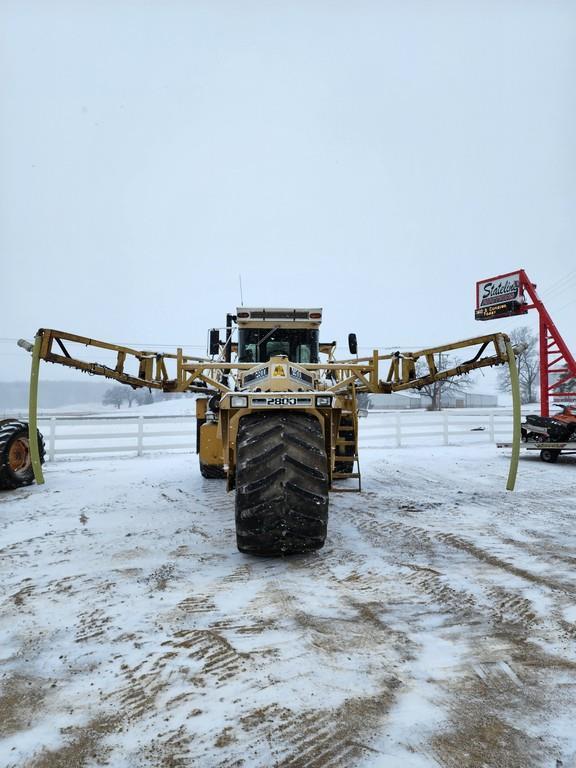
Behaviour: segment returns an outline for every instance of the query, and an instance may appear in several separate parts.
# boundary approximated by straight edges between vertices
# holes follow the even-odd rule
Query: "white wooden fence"
[[[194,416],[183,415],[167,416],[149,416],[139,415],[114,417],[106,416],[90,416],[73,418],[56,416],[48,417],[39,417],[38,423],[45,440],[46,452],[46,460],[54,461],[63,456],[103,453],[133,453],[139,457],[146,452],[187,451],[195,450],[196,442],[196,420]]]
[[[368,418],[360,420],[360,447],[365,449],[422,445],[458,445],[480,443],[493,443],[512,436],[512,412],[505,410],[463,409],[438,412],[417,411],[369,412]]]
[[[152,452],[194,451],[196,446],[196,423],[194,415],[135,416],[106,416],[71,417],[55,416],[39,418],[39,427],[45,438],[47,460],[55,461],[61,458],[93,454],[112,454],[131,453],[137,456]],[[360,419],[360,449],[375,449],[422,445],[461,445],[502,441],[510,438],[512,433],[512,418],[510,410],[446,410],[439,413],[421,411],[379,412],[371,411],[367,418]]]

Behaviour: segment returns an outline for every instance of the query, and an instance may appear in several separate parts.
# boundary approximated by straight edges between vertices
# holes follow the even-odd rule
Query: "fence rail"
[[[101,453],[133,453],[138,456],[154,451],[190,451],[196,448],[196,424],[194,416],[149,416],[139,415],[114,417],[107,416],[59,417],[39,417],[38,422],[45,439],[47,461],[55,461],[58,457]],[[178,425],[179,428],[166,429],[166,425]]]
[[[469,412],[445,410],[441,412],[416,412],[412,411],[390,412],[371,412],[366,420],[361,420],[360,441],[360,448],[402,447],[406,445],[440,445],[484,443],[494,443],[505,435],[512,436],[512,413],[507,411]]]
[[[74,417],[54,416],[39,418],[39,426],[45,438],[47,460],[56,461],[61,458],[94,454],[133,454],[137,456],[150,452],[194,451],[196,447],[196,428],[195,417],[190,415],[163,415],[159,416],[139,415],[118,417],[106,415]],[[416,411],[386,412],[371,411],[367,418],[360,419],[360,448],[369,450],[420,445],[461,445],[499,442],[512,436],[512,414],[507,411],[455,411],[447,410],[439,413]]]

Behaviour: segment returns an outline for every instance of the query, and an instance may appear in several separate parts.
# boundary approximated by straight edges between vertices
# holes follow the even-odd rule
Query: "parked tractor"
[[[220,338],[221,329],[213,329],[209,335],[209,358],[185,356],[180,348],[173,354],[137,350],[51,329],[39,329],[34,344],[20,343],[33,354],[30,417],[30,435],[36,436],[36,390],[40,359],[109,378],[133,387],[196,393],[197,443],[201,475],[208,480],[225,479],[228,491],[236,490],[236,545],[241,552],[275,556],[321,549],[326,539],[329,490],[362,490],[358,445],[358,393],[389,393],[418,388],[483,367],[516,363],[508,337],[501,332],[415,352],[380,355],[377,349],[368,357],[358,357],[356,335],[349,334],[349,359],[334,360],[336,342],[320,342],[321,308],[241,308],[226,317],[224,339]],[[117,354],[115,367],[85,360],[72,348],[78,345]],[[469,359],[449,369],[438,368],[441,352],[467,350]],[[44,481],[34,438],[29,447],[36,480]],[[380,380],[380,364],[388,363],[387,378]]]
[[[32,455],[30,449],[29,432],[28,423],[14,419],[2,419],[0,423],[0,490],[11,490],[23,486],[32,484],[34,480],[34,473],[32,463]],[[39,455],[40,463],[44,463],[44,443],[42,435],[38,432],[37,436],[39,448]]]

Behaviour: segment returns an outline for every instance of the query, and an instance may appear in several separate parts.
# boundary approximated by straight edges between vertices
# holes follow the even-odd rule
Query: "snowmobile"
[[[560,413],[556,414],[552,417],[544,417],[536,415],[528,415],[521,426],[521,434],[523,442],[545,442],[564,443],[572,440],[576,440],[576,405],[568,405],[556,403],[555,406],[562,409]]]

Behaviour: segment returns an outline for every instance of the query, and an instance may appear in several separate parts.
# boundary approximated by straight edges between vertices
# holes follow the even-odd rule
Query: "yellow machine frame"
[[[507,487],[511,490],[514,486],[519,450],[520,421],[519,410],[519,391],[514,353],[508,337],[501,333],[493,333],[413,352],[384,354],[375,349],[371,356],[337,361],[333,359],[334,344],[320,345],[320,351],[328,355],[326,362],[299,364],[302,369],[325,377],[316,381],[315,391],[334,395],[334,406],[328,411],[312,407],[308,408],[323,423],[327,452],[330,457],[331,481],[345,477],[359,477],[359,473],[337,473],[337,462],[348,461],[352,458],[337,454],[337,444],[353,444],[353,460],[358,460],[356,396],[359,392],[390,393],[411,389],[419,389],[431,383],[462,375],[480,368],[504,364],[509,364],[513,384],[515,444]],[[228,375],[236,382],[241,372],[256,368],[254,363],[229,362],[185,355],[180,347],[173,353],[138,350],[52,329],[40,329],[35,337],[30,394],[30,433],[35,436],[39,360],[60,364],[111,379],[136,388],[158,389],[167,392],[192,392],[224,396],[235,392],[235,386],[229,386]],[[226,408],[221,411],[215,427],[206,425],[206,451],[211,464],[221,451],[221,465],[228,473],[228,488],[233,487],[234,479],[236,433],[240,416],[252,412],[250,408]],[[112,367],[96,362],[86,362],[67,351],[67,342],[116,353],[116,364]],[[435,358],[438,353],[471,349],[476,348],[474,355],[468,360],[450,368],[438,369]],[[339,439],[340,422],[342,413],[352,414],[354,431],[354,440]],[[34,470],[37,481],[42,483],[42,472],[33,439],[31,445]],[[380,380],[380,365],[388,362],[386,378]],[[201,401],[199,416],[201,420],[206,413],[206,401]],[[138,369],[135,374],[127,371],[129,362]],[[282,391],[281,380],[277,386],[266,391]]]

